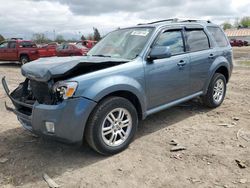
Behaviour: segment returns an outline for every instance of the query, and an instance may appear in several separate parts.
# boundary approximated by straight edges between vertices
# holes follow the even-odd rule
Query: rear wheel
[[[205,105],[212,108],[215,108],[221,105],[224,99],[226,92],[226,80],[224,75],[220,73],[215,73],[215,74],[212,79],[209,85],[209,87],[206,95],[202,97],[202,100]]]
[[[102,154],[106,155],[115,154],[123,150],[128,147],[134,136],[137,129],[138,121],[137,112],[135,108],[132,103],[128,100],[124,98],[118,97],[109,97],[99,103],[95,110],[91,113],[86,129],[85,136],[88,143],[93,149]]]
[[[20,63],[23,65],[29,62],[29,57],[26,55],[22,55],[20,58]]]

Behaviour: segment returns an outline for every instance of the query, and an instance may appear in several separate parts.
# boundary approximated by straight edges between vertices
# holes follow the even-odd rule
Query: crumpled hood
[[[62,76],[68,73],[73,69],[76,69],[78,66],[83,65],[95,67],[97,67],[104,64],[105,63],[107,68],[108,63],[109,64],[116,63],[124,63],[130,61],[126,59],[104,57],[82,56],[76,56],[74,57],[59,57],[41,58],[39,59],[26,64],[21,67],[21,71],[23,75],[24,76],[30,79],[43,82],[46,82],[53,78],[57,78]],[[84,66],[80,68],[84,69]]]

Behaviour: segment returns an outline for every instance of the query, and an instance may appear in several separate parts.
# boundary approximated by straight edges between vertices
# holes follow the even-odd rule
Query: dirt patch
[[[4,101],[8,101],[0,85],[0,160],[0,187],[48,187],[43,178],[43,173],[48,174],[55,182],[63,187],[181,187],[250,187],[250,142],[244,139],[242,135],[250,133],[250,68],[236,66],[229,84],[226,98],[222,106],[216,109],[206,109],[196,99],[185,104],[161,112],[151,116],[144,121],[140,123],[138,132],[135,141],[123,152],[117,155],[109,157],[100,156],[91,150],[86,144],[82,146],[68,145],[53,141],[34,137],[20,127],[15,115],[6,111],[4,107]],[[5,64],[0,66],[0,77],[5,74],[12,90],[17,84],[24,79],[20,73],[20,67],[16,65]],[[187,149],[175,152],[169,151],[173,146],[169,144],[172,139],[176,140]],[[242,162],[247,168],[240,168],[235,160]],[[223,124],[231,126],[221,126]]]

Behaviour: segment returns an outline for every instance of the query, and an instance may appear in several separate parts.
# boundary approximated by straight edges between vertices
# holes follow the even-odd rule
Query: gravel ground
[[[0,187],[49,187],[43,179],[43,173],[48,174],[54,181],[62,187],[181,187],[250,187],[250,75],[250,67],[235,66],[228,88],[227,96],[222,106],[216,109],[206,109],[196,99],[184,104],[158,113],[149,117],[144,121],[140,122],[139,129],[135,141],[123,152],[114,156],[106,157],[101,156],[92,151],[84,142],[84,146],[69,145],[41,138],[35,138],[21,127],[14,114],[6,111],[4,107],[4,100],[10,104],[0,85]],[[6,63],[0,65],[0,76],[6,75],[10,88],[14,89],[23,78],[20,73],[20,65]],[[181,145],[185,146],[186,150],[175,152],[169,152],[173,146],[168,143],[173,139],[177,140]],[[243,54],[247,59],[250,52],[250,48],[235,48],[235,58],[242,58]],[[240,162],[243,168],[238,165],[236,159]]]

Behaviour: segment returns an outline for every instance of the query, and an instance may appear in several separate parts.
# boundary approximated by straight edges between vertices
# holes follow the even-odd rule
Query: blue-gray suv
[[[187,20],[170,19],[144,24],[139,24],[134,27],[119,29],[108,34],[90,50],[86,56],[80,57],[46,58],[37,60],[22,66],[21,70],[26,79],[13,92],[9,91],[5,78],[1,80],[7,94],[14,105],[14,108],[6,105],[7,109],[13,111],[23,126],[35,134],[47,136],[70,142],[82,142],[84,138],[93,149],[102,154],[115,154],[125,149],[132,140],[137,130],[138,120],[144,119],[150,115],[196,97],[200,97],[205,105],[211,108],[219,107],[224,100],[227,84],[232,72],[232,50],[228,40],[221,28],[209,21]]]

